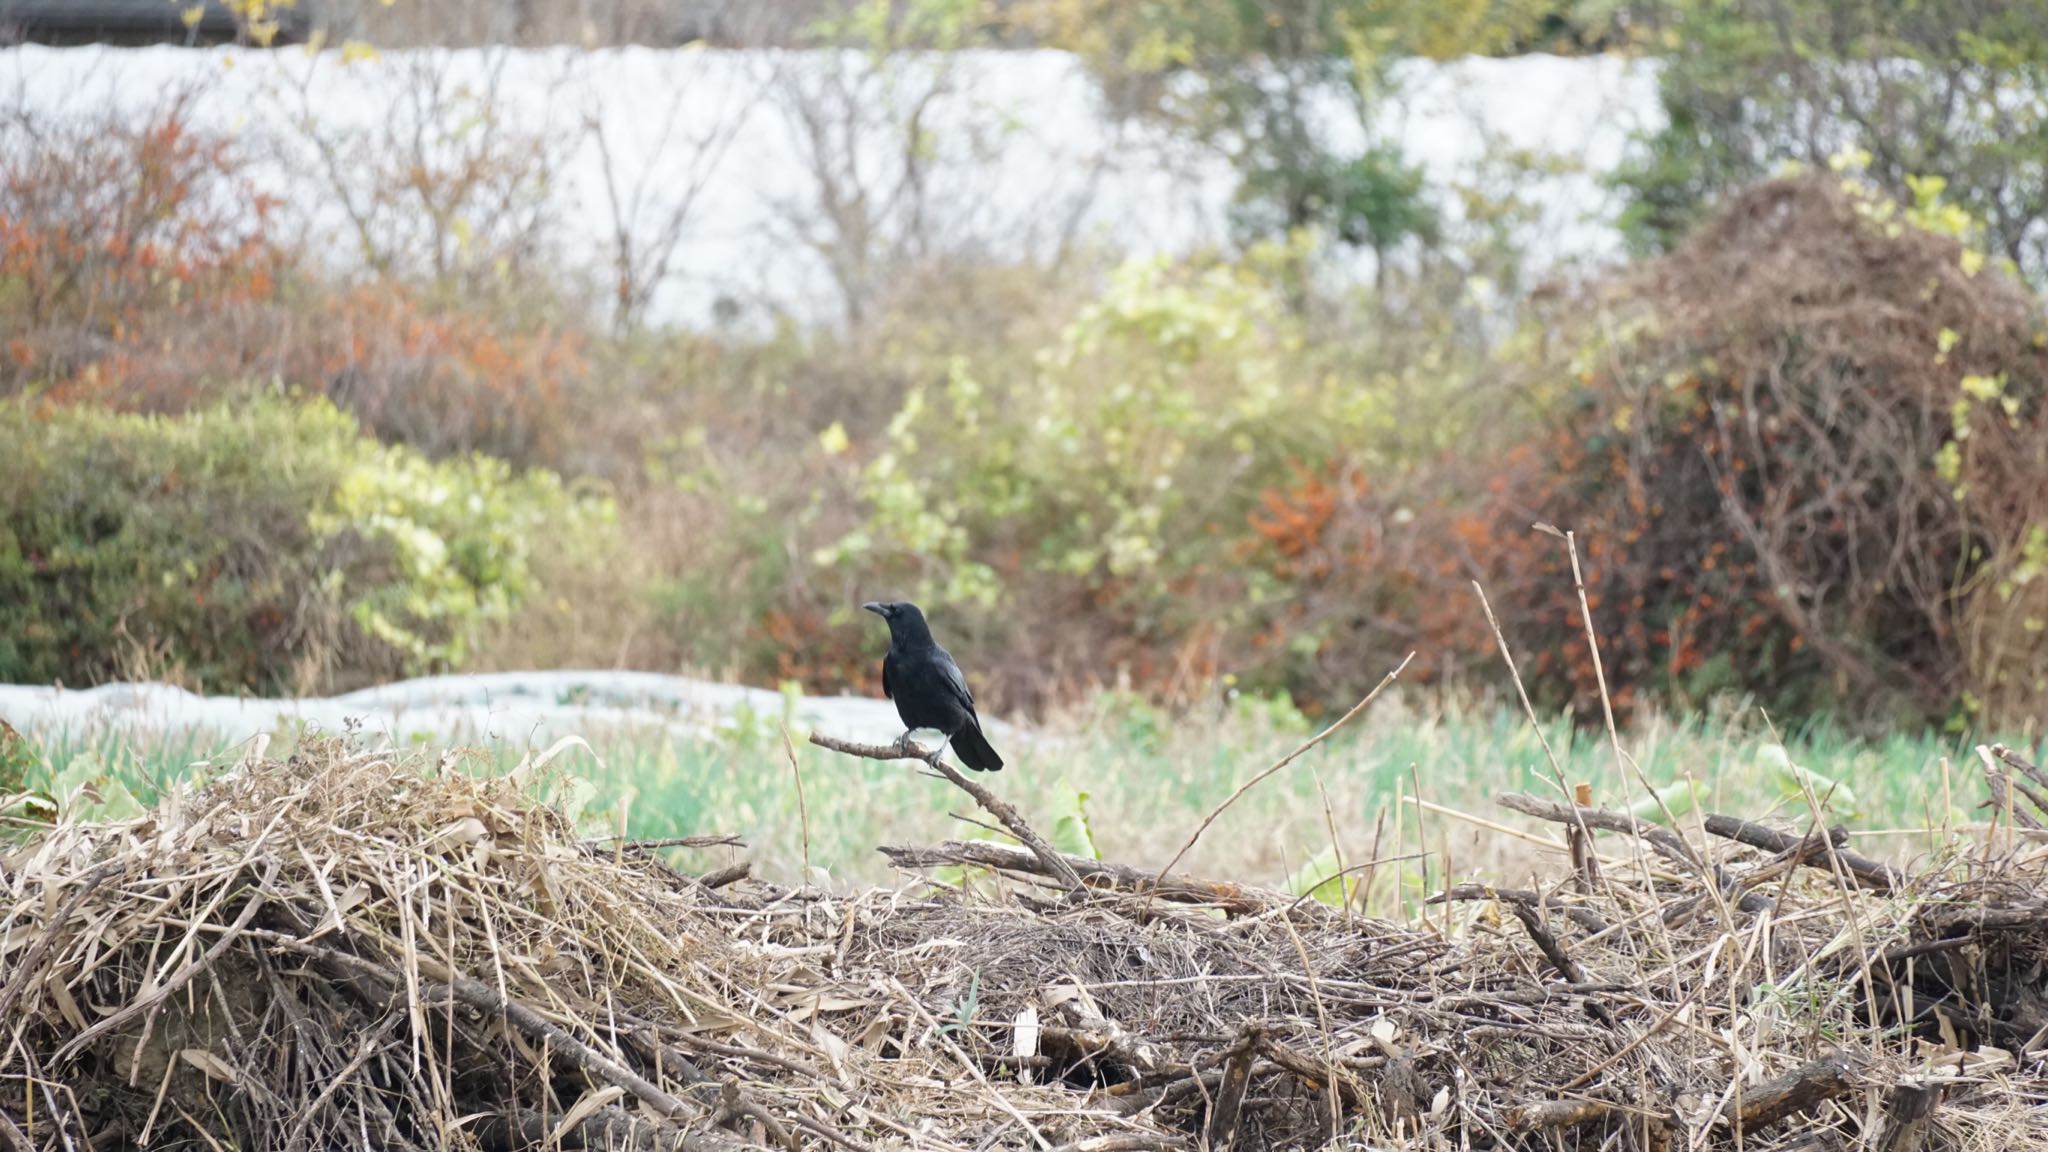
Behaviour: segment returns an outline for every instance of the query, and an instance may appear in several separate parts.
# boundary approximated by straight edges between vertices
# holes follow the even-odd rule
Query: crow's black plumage
[[[894,703],[907,730],[903,740],[919,728],[942,732],[963,765],[978,770],[993,771],[1003,768],[1003,762],[982,733],[972,696],[961,670],[949,653],[935,642],[921,610],[912,602],[868,603],[862,607],[881,616],[890,627],[891,643],[883,663],[883,691]]]

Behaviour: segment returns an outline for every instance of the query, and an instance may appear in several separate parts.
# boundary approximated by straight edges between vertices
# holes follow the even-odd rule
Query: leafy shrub
[[[1651,266],[1620,289],[1641,309],[1639,326],[1615,347],[1596,347],[1592,385],[1563,416],[1583,457],[1555,488],[1556,508],[1599,538],[1595,612],[1617,647],[1612,661],[1632,680],[1694,695],[1716,686],[1758,690],[1789,704],[1939,716],[1997,699],[1990,721],[2019,720],[2037,708],[2048,660],[2040,635],[2048,611],[2021,591],[2041,565],[2027,546],[2048,524],[2048,370],[2038,300],[1987,264],[1934,182],[1918,182],[1919,201],[1903,208],[1856,179],[1821,175],[1763,185],[1736,200],[1671,259]],[[1550,617],[1561,623],[1572,614],[1553,599]]]
[[[400,283],[316,293],[307,336],[282,349],[285,378],[324,392],[381,439],[409,445],[435,456],[480,452],[524,463],[569,464],[578,451],[569,441],[571,395],[590,381],[581,332],[574,325],[437,302]]]
[[[514,475],[504,463],[481,457],[436,462],[364,437],[354,419],[325,403],[257,399],[169,418],[13,402],[0,413],[0,681],[91,683],[124,676],[172,674],[204,689],[268,692],[330,690],[461,664],[479,627],[512,612],[532,591],[532,550],[598,545],[610,512],[606,500],[570,491],[548,472]]]
[[[139,121],[114,113],[53,123],[36,121],[22,111],[0,122],[0,324],[0,392],[15,392],[33,383],[49,383],[64,400],[158,410],[194,402],[195,374],[177,369],[201,355],[216,369],[238,368],[253,332],[246,320],[251,307],[275,298],[290,255],[272,233],[277,202],[258,190],[243,154],[228,141],[191,130],[187,122],[192,93],[175,91]]]
[[[1218,651],[1253,628],[1277,588],[1241,561],[1256,541],[1250,521],[1262,491],[1352,449],[1394,441],[1401,384],[1314,353],[1269,269],[1255,259],[1243,264],[1131,261],[1048,345],[1029,356],[981,363],[957,357],[933,380],[913,385],[877,443],[865,445],[855,478],[866,518],[814,556],[824,573],[850,576],[861,586],[947,606],[950,632],[971,647],[1004,653],[984,678],[1014,703],[1045,703],[1048,678],[1129,676],[1148,687],[1214,675]]]
[[[578,316],[529,287],[517,301],[505,287],[479,304],[478,278],[425,287],[395,275],[367,287],[332,283],[284,239],[287,206],[261,191],[245,148],[189,125],[191,93],[175,93],[139,119],[114,110],[45,122],[0,119],[0,357],[0,395],[39,388],[45,400],[168,414],[212,405],[223,397],[222,383],[268,375],[329,396],[381,438],[441,456],[479,451],[525,463],[571,464],[569,399],[589,378]],[[415,194],[428,195],[434,178],[460,183],[463,173],[422,172]]]
[[[1815,175],[1763,184],[1738,197],[1672,256],[1617,277],[1585,303],[1578,348],[1541,383],[1501,397],[1499,430],[1474,468],[1469,450],[1426,474],[1417,486],[1435,490],[1405,526],[1374,498],[1334,501],[1327,580],[1296,579],[1309,600],[1396,607],[1332,637],[1340,649],[1422,623],[1429,649],[1493,660],[1491,639],[1465,581],[1483,578],[1536,691],[1564,689],[1585,718],[1598,718],[1597,684],[1564,543],[1529,529],[1537,521],[1576,530],[1607,682],[1622,710],[1655,697],[1689,705],[1720,692],[1752,693],[1783,715],[1836,710],[1851,716],[2018,723],[2034,715],[2048,682],[2048,587],[2039,579],[2048,554],[2048,347],[2038,300],[1987,261],[1964,217],[1942,201],[1938,182],[1919,181],[1920,199],[1903,207],[1854,177]],[[1410,610],[1415,602],[1457,605],[1449,619]],[[1313,507],[1305,490],[1289,507]]]

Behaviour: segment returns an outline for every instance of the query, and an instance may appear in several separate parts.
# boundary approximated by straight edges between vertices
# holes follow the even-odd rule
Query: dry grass
[[[1040,886],[1024,853],[958,890],[913,877],[897,888],[838,892],[679,872],[649,847],[587,841],[529,793],[535,766],[481,782],[435,761],[325,742],[283,761],[250,760],[215,783],[124,824],[61,824],[0,857],[0,1138],[13,1148],[612,1147],[1022,1148],[1307,1147],[1339,1140],[1381,1147],[1988,1149],[2048,1141],[2048,1080],[2035,1053],[2048,1031],[2043,853],[2010,804],[1992,833],[1895,883],[1796,827],[1776,852],[1667,831],[1607,840],[1598,877],[1567,876],[1538,895],[1454,889],[1421,924],[1401,925],[1234,885],[1228,913],[1194,885],[1151,887],[1149,870],[1097,869],[1079,901]]]

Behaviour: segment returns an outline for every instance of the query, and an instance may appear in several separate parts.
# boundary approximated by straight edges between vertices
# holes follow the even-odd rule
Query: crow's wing
[[[933,662],[945,687],[967,711],[969,715],[975,715],[975,704],[970,690],[959,666],[945,649],[935,646],[933,653]]]
[[[895,653],[893,648],[886,654],[882,666],[882,687],[885,697],[893,700],[892,673],[892,668],[895,658]]]

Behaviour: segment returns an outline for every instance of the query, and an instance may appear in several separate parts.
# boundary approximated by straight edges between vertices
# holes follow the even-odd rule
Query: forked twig
[[[1680,837],[1668,828],[1656,825],[1628,814],[1601,808],[1588,808],[1558,803],[1518,793],[1508,793],[1496,798],[1503,806],[1530,816],[1562,824],[1578,823],[1583,826],[1632,835],[1646,842],[1661,855],[1705,880],[1711,886],[1715,879]]]
[[[1028,825],[1016,808],[965,776],[945,762],[939,749],[931,749],[906,741],[896,744],[868,744],[845,740],[813,731],[808,738],[810,743],[843,754],[884,761],[911,759],[921,761],[972,797],[1035,855],[1050,875],[1056,879],[1073,895],[1083,892],[1085,887],[1079,875],[1068,862]]]

